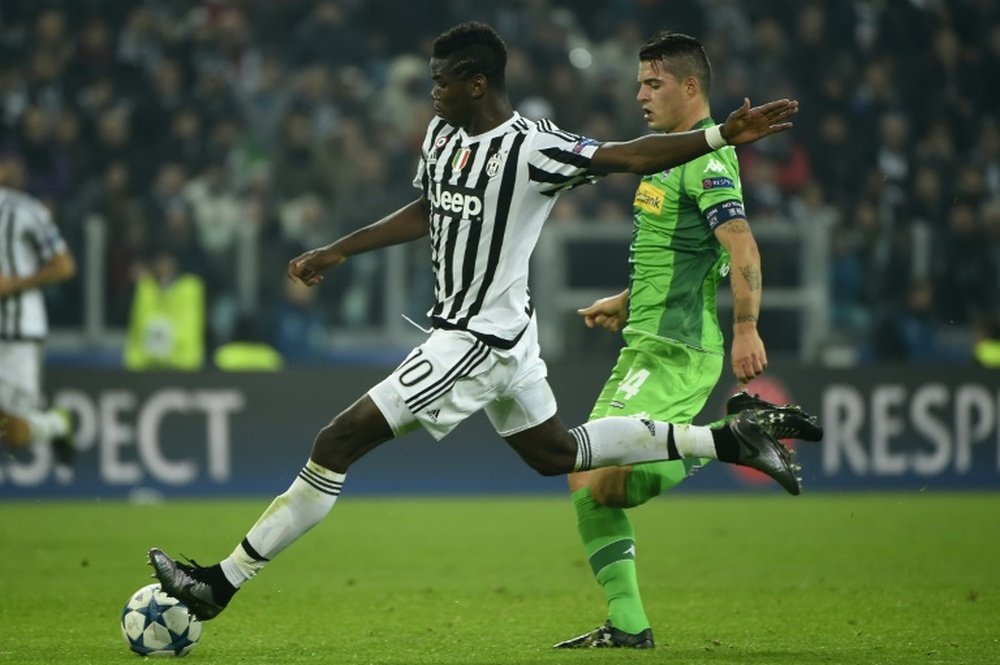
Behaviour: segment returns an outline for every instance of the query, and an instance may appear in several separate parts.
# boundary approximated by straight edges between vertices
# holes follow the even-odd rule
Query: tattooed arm
[[[759,252],[748,222],[744,219],[734,219],[719,226],[715,232],[716,236],[729,253],[731,261],[730,280],[733,298],[733,344],[731,358],[733,372],[739,382],[747,383],[762,373],[767,366],[766,350],[757,330],[757,320],[759,315],[762,290],[762,277]]]

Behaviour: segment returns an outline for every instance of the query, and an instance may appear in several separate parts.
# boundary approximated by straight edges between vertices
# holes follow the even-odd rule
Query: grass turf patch
[[[850,663],[881,664],[1000,663],[1000,494],[925,494],[813,495],[809,496],[681,495],[663,497],[633,511],[643,594],[658,646],[653,652],[554,651],[551,644],[592,628],[604,620],[604,601],[583,558],[569,497],[404,499],[343,498],[323,523],[281,555],[241,592],[222,616],[208,623],[188,662],[288,664],[325,662],[405,665],[635,662],[775,664]],[[265,500],[173,501],[159,506],[104,502],[0,503],[0,662],[30,664],[135,662],[119,634],[118,617],[131,592],[149,582],[144,552],[153,545],[211,563],[228,554],[267,504]]]

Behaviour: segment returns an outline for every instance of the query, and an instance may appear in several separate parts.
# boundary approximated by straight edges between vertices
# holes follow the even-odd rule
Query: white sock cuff
[[[309,460],[298,475],[296,482],[301,481],[307,484],[317,491],[333,496],[339,496],[345,479],[347,475],[338,472],[332,471],[318,464],[311,460]]]
[[[717,455],[711,429],[709,427],[690,425],[674,425],[674,439],[677,450],[683,458],[717,458]]]

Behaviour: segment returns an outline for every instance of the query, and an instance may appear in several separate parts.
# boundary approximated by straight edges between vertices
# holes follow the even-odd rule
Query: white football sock
[[[683,458],[706,458],[717,459],[717,454],[711,428],[705,426],[683,425],[673,425],[674,442],[678,451]]]
[[[310,460],[285,492],[274,499],[230,556],[219,563],[229,583],[238,588],[246,581],[254,576],[271,559],[317,524],[326,516],[337,500],[346,475],[329,470]]]
[[[588,422],[570,430],[578,442],[575,471],[586,470],[606,466],[620,466],[654,461],[673,460],[691,457],[717,458],[711,428],[686,425],[676,426],[665,422],[629,417],[607,417]]]

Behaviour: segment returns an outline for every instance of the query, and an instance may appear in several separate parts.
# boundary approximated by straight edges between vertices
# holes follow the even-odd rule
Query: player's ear
[[[485,76],[481,74],[476,74],[469,79],[468,83],[470,95],[475,99],[482,97],[485,94],[488,87],[488,82]]]
[[[690,99],[701,94],[700,84],[697,78],[693,76],[690,76],[685,79],[684,86],[685,92]]]

